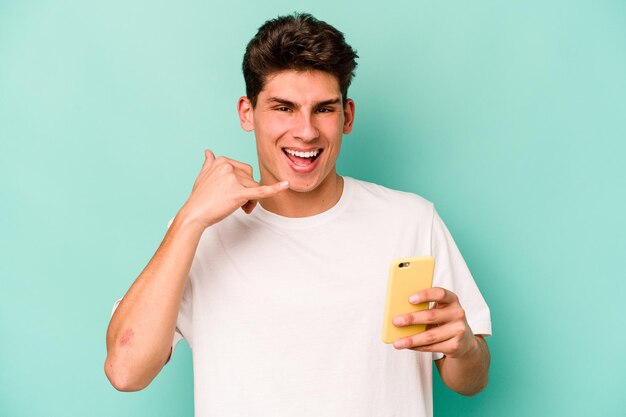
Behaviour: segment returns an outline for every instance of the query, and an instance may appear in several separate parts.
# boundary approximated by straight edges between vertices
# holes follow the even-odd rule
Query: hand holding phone
[[[417,291],[432,287],[434,268],[434,259],[431,255],[423,257],[414,257],[400,258],[392,261],[389,271],[389,277],[384,315],[382,339],[385,343],[391,343],[400,338],[411,336],[424,331],[426,324],[412,325],[400,327],[393,326],[392,319],[398,315],[428,309],[429,303],[421,303],[416,305],[409,303],[409,297]]]

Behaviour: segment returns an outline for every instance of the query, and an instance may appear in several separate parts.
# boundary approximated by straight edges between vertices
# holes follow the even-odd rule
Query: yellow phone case
[[[414,257],[400,258],[393,261],[390,266],[382,336],[382,340],[386,343],[391,343],[400,338],[406,337],[425,331],[425,324],[397,327],[393,325],[392,320],[400,315],[429,308],[429,303],[411,304],[408,300],[411,295],[420,290],[432,287],[434,268],[434,259],[431,255],[422,257]]]

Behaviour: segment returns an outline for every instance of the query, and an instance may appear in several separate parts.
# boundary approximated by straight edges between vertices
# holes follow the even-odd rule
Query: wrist
[[[472,334],[471,346],[467,353],[467,355],[473,356],[479,354],[481,349],[480,343],[477,336]]]
[[[211,226],[215,222],[208,222],[200,220],[197,216],[194,216],[192,211],[185,206],[183,206],[176,215],[173,221],[171,226],[192,232],[201,234],[206,228]]]
[[[447,358],[458,360],[464,360],[476,357],[476,356],[480,356],[481,352],[481,348],[480,343],[477,336],[471,334],[465,348],[459,351],[453,355],[446,355]]]
[[[469,348],[462,356],[462,358],[473,358],[481,356],[482,352],[482,348],[480,344],[479,337],[476,337],[478,336],[472,334],[471,343],[470,347]]]

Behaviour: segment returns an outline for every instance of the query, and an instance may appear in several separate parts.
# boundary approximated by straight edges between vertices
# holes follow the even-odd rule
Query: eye
[[[328,113],[333,111],[333,109],[328,107],[321,107],[323,108],[319,108],[318,111],[320,113]]]
[[[286,112],[290,110],[289,107],[283,106],[279,107],[276,108],[277,111]]]

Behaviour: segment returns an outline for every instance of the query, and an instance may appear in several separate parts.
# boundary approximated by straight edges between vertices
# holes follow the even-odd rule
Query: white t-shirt
[[[458,295],[474,334],[492,334],[489,310],[451,236],[430,202],[418,196],[345,177],[343,195],[337,204],[326,212],[308,218],[286,218],[264,210],[259,204],[249,216],[240,210],[204,232],[194,258],[180,308],[173,345],[184,337],[190,345],[193,355],[195,414],[200,417],[305,417],[386,416],[401,417],[432,416],[432,359],[442,355],[403,350],[399,351],[380,341],[389,263],[398,257],[431,255],[435,257],[434,285],[452,290]]]

